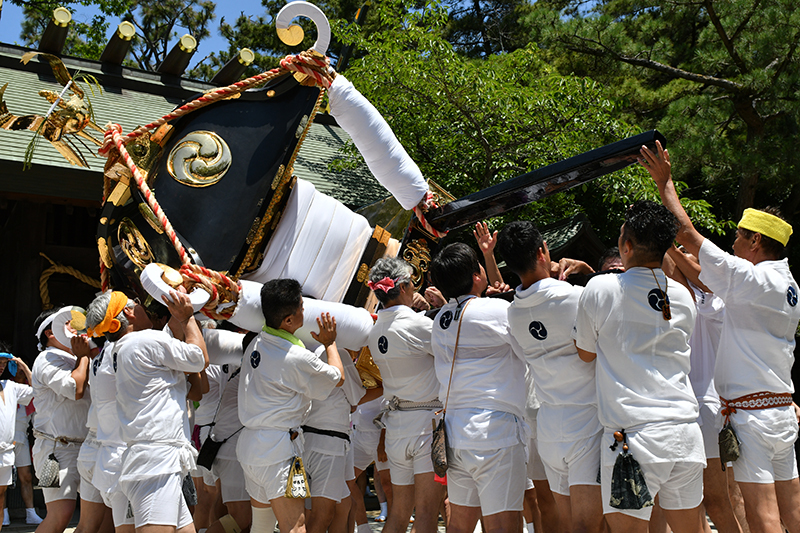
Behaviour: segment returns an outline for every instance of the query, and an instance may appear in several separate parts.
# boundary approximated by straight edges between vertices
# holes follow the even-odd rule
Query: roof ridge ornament
[[[325,56],[331,40],[331,33],[329,21],[320,8],[309,2],[298,0],[286,4],[279,12],[276,18],[276,30],[281,41],[290,46],[295,46],[301,43],[304,37],[304,31],[299,25],[290,23],[294,19],[301,16],[311,19],[317,27],[317,39],[312,48],[321,55]]]

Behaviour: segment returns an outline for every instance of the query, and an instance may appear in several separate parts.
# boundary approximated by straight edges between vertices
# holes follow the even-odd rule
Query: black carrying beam
[[[645,145],[654,151],[656,139],[666,148],[666,138],[655,129],[647,132],[613,143],[533,171],[461,198],[429,212],[426,217],[430,224],[439,231],[448,231],[492,217],[551,195],[566,190],[636,163],[641,146]]]

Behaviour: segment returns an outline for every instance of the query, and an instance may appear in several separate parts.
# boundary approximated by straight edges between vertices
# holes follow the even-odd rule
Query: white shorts
[[[339,503],[350,494],[345,478],[346,456],[331,455],[312,450],[305,450],[304,455],[304,463],[312,497],[322,497]]]
[[[737,482],[770,483],[777,481],[787,481],[798,477],[798,470],[794,447],[794,443],[798,434],[798,426],[795,414],[792,406],[787,406],[758,410],[739,410],[729,417],[740,441],[740,458],[733,463],[734,477]]]
[[[130,481],[120,481],[120,485],[133,510],[135,529],[147,525],[167,525],[180,529],[190,524],[193,520],[185,501],[182,490],[184,475],[178,472],[169,474],[156,475],[149,479]]]
[[[354,454],[353,446],[351,445],[347,447],[346,453],[345,476],[345,481],[347,482],[355,480]]]
[[[77,466],[80,477],[80,498],[85,501],[96,503],[103,503],[103,499],[99,491],[93,484],[93,472],[95,468],[99,446],[100,446],[97,440],[87,438],[82,445],[77,460]]]
[[[215,486],[218,477],[213,471],[213,464],[211,471],[204,467],[199,465],[197,465],[195,469],[193,469],[191,473],[191,477],[195,479],[202,478],[204,484],[208,486]]]
[[[0,466],[0,486],[10,486],[13,481],[13,466]]]
[[[700,463],[678,462],[666,462],[662,463],[641,464],[641,466],[650,495],[654,498],[658,494],[661,508],[667,510],[674,510],[693,509],[701,504],[703,497],[703,472],[705,465]],[[636,510],[620,510],[610,506],[611,486],[611,480],[613,472],[613,465],[606,465],[601,468],[601,485],[604,514],[619,513],[648,521],[652,512],[652,507]]]
[[[433,465],[431,459],[431,452],[432,432],[426,434],[413,437],[390,439],[387,435],[386,442],[386,451],[393,485],[414,485],[415,481],[414,475],[433,473]]]
[[[708,403],[700,402],[698,421],[702,433],[706,458],[711,459],[720,457],[718,437],[720,429],[717,425],[717,420],[719,412],[721,408],[720,404]]]
[[[600,464],[600,449],[603,430],[601,430],[593,436],[573,442],[538,442],[540,453],[551,491],[566,496],[570,495],[570,487],[576,485],[588,485],[597,486],[597,475]]]
[[[42,488],[45,503],[61,500],[75,500],[80,490],[80,477],[77,466],[77,460],[81,445],[76,443],[65,445],[57,444],[54,449],[54,441],[42,438],[35,441],[33,452],[33,464],[36,471],[40,471],[43,464],[50,454],[54,454],[59,463],[59,472],[60,488]]]
[[[250,497],[263,504],[268,504],[271,500],[286,496],[285,495],[292,463],[292,457],[280,463],[269,465],[261,465],[257,466],[240,463],[244,473],[246,490]]]
[[[126,496],[120,491],[102,493],[103,503],[108,507],[112,509],[112,515],[115,528],[127,525],[134,525],[134,517],[129,512],[129,502]]]
[[[521,466],[525,460],[524,445],[520,444],[498,450],[476,451],[453,448],[448,455],[449,468],[447,474],[449,500],[453,504],[470,507],[480,507],[483,515],[487,516],[506,511],[522,511],[526,479],[525,472]]]
[[[214,462],[212,468],[212,472],[216,478],[220,479],[221,497],[223,503],[243,501],[249,501],[249,496],[245,487],[245,478],[243,470],[238,460],[232,459],[223,459],[217,458]]]
[[[31,464],[31,456],[29,444],[27,440],[16,442],[14,450],[15,456],[15,466],[18,468],[32,465]]]
[[[374,462],[377,470],[381,471],[389,468],[388,462],[380,462],[377,458],[377,449],[380,437],[380,431],[360,431],[354,426],[351,437],[351,445],[354,455],[354,468],[363,471]]]

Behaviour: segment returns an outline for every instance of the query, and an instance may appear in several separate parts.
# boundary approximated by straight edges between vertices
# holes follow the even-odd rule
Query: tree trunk
[[[754,151],[759,149],[759,145],[764,135],[764,121],[755,108],[753,99],[748,98],[733,101],[737,113],[747,125],[746,151]],[[753,207],[760,174],[760,169],[751,166],[741,169],[741,175],[739,181],[739,189],[737,195],[736,211],[734,215],[738,221],[745,208]]]

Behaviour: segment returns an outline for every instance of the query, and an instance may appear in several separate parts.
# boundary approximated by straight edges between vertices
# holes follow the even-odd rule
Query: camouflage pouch
[[[718,441],[720,453],[720,460],[723,472],[726,468],[726,463],[730,461],[736,461],[740,456],[740,442],[730,422],[727,422],[719,433]]]

